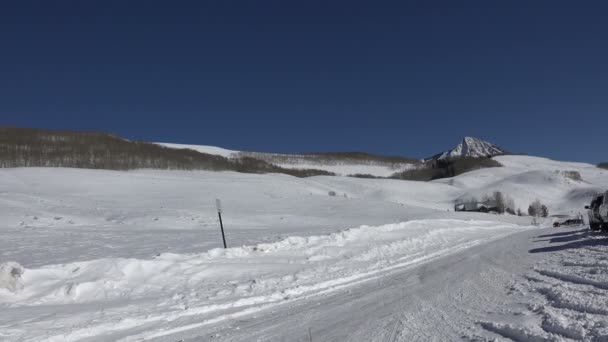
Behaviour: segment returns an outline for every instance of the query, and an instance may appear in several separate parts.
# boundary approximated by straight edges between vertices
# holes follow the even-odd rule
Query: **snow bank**
[[[271,306],[334,291],[455,252],[525,229],[519,225],[487,221],[467,221],[448,219],[414,221],[376,226],[363,226],[326,235],[301,237],[291,236],[276,242],[224,249],[215,249],[199,254],[162,254],[150,260],[114,258],[45,266],[26,270],[23,276],[23,289],[18,293],[0,293],[0,302],[18,308],[61,305],[66,311],[71,306],[99,303],[115,303],[113,309],[104,311],[103,317],[87,323],[83,330],[57,331],[63,340],[73,340],[102,333],[117,332],[152,324],[156,327],[149,334],[161,334],[165,322],[187,317],[197,316],[201,322],[216,322],[218,317],[238,311]],[[19,332],[34,339],[37,330],[32,328],[31,333],[24,331]],[[115,322],[120,317],[131,317],[126,321]]]

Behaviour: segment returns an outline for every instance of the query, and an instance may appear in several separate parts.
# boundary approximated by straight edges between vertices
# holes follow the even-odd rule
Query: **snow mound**
[[[24,288],[21,279],[21,277],[24,272],[24,268],[19,264],[15,262],[8,262],[0,264],[0,289],[5,289],[11,292],[17,292]]]

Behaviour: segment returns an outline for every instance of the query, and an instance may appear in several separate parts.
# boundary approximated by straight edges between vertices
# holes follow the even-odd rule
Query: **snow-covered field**
[[[587,164],[558,162],[536,157],[504,156],[495,158],[506,167],[478,170],[450,179],[426,182],[340,177],[296,178],[284,175],[257,175],[226,172],[140,170],[128,172],[50,168],[0,169],[0,265],[0,321],[0,341],[100,341],[157,339],[162,341],[199,340],[269,341],[282,340],[388,341],[509,338],[517,340],[580,338],[603,336],[606,311],[588,298],[602,298],[607,287],[601,256],[604,239],[583,232],[538,230],[528,217],[452,212],[454,200],[501,191],[511,197],[523,212],[536,197],[548,206],[551,213],[578,213],[592,193],[608,186],[608,172]],[[222,199],[228,249],[222,249],[214,199]],[[550,248],[570,237],[580,243],[567,248]],[[479,296],[463,307],[467,312],[449,308],[474,295]],[[443,321],[442,331],[422,330],[425,325]],[[582,181],[569,178],[562,171],[579,171]],[[499,262],[499,253],[521,253]],[[516,301],[536,304],[519,310]],[[536,238],[554,232],[562,232],[563,236]],[[462,297],[460,301],[447,285],[453,286]],[[444,314],[433,307],[444,305]],[[430,278],[447,284],[428,283]],[[387,299],[380,307],[377,298]],[[408,325],[417,321],[420,329]],[[351,311],[354,304],[361,312]],[[363,325],[363,313],[369,316]]]

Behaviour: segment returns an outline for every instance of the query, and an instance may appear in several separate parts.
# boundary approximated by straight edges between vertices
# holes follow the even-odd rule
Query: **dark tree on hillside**
[[[452,177],[471,171],[484,168],[495,167],[499,167],[503,165],[490,158],[479,158],[466,157],[462,158],[429,161],[424,164],[412,169],[397,173],[391,176],[391,178],[422,181],[428,181],[436,179]]]
[[[544,217],[548,217],[549,214],[548,209],[545,205],[540,202],[540,200],[536,199],[535,201],[531,203],[528,209],[528,212],[530,216],[536,216],[536,217],[540,216]]]
[[[541,211],[540,216],[545,217],[545,218],[548,217],[549,213],[548,208],[544,205],[541,206]]]

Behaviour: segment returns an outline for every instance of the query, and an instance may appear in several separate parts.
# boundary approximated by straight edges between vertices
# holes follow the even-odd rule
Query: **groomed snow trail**
[[[489,221],[468,221],[449,219],[429,219],[377,226],[364,226],[326,235],[303,237],[292,236],[277,242],[225,249],[216,249],[200,254],[163,254],[151,260],[112,258],[45,266],[40,268],[26,269],[22,277],[23,289],[15,293],[0,288],[0,328],[2,338],[11,341],[138,340],[156,338],[175,340],[171,335],[182,334],[233,321],[237,318],[302,302],[309,302],[334,293],[347,293],[351,287],[383,279],[399,272],[525,229],[519,225]]]
[[[240,314],[212,324],[196,326],[193,322],[187,328],[150,336],[155,341],[377,341],[518,341],[605,341],[608,313],[606,309],[606,290],[608,283],[605,261],[608,250],[607,236],[591,235],[577,228],[531,229],[462,250],[448,256],[402,269],[339,291],[324,293],[302,300],[285,303],[264,311]]]

